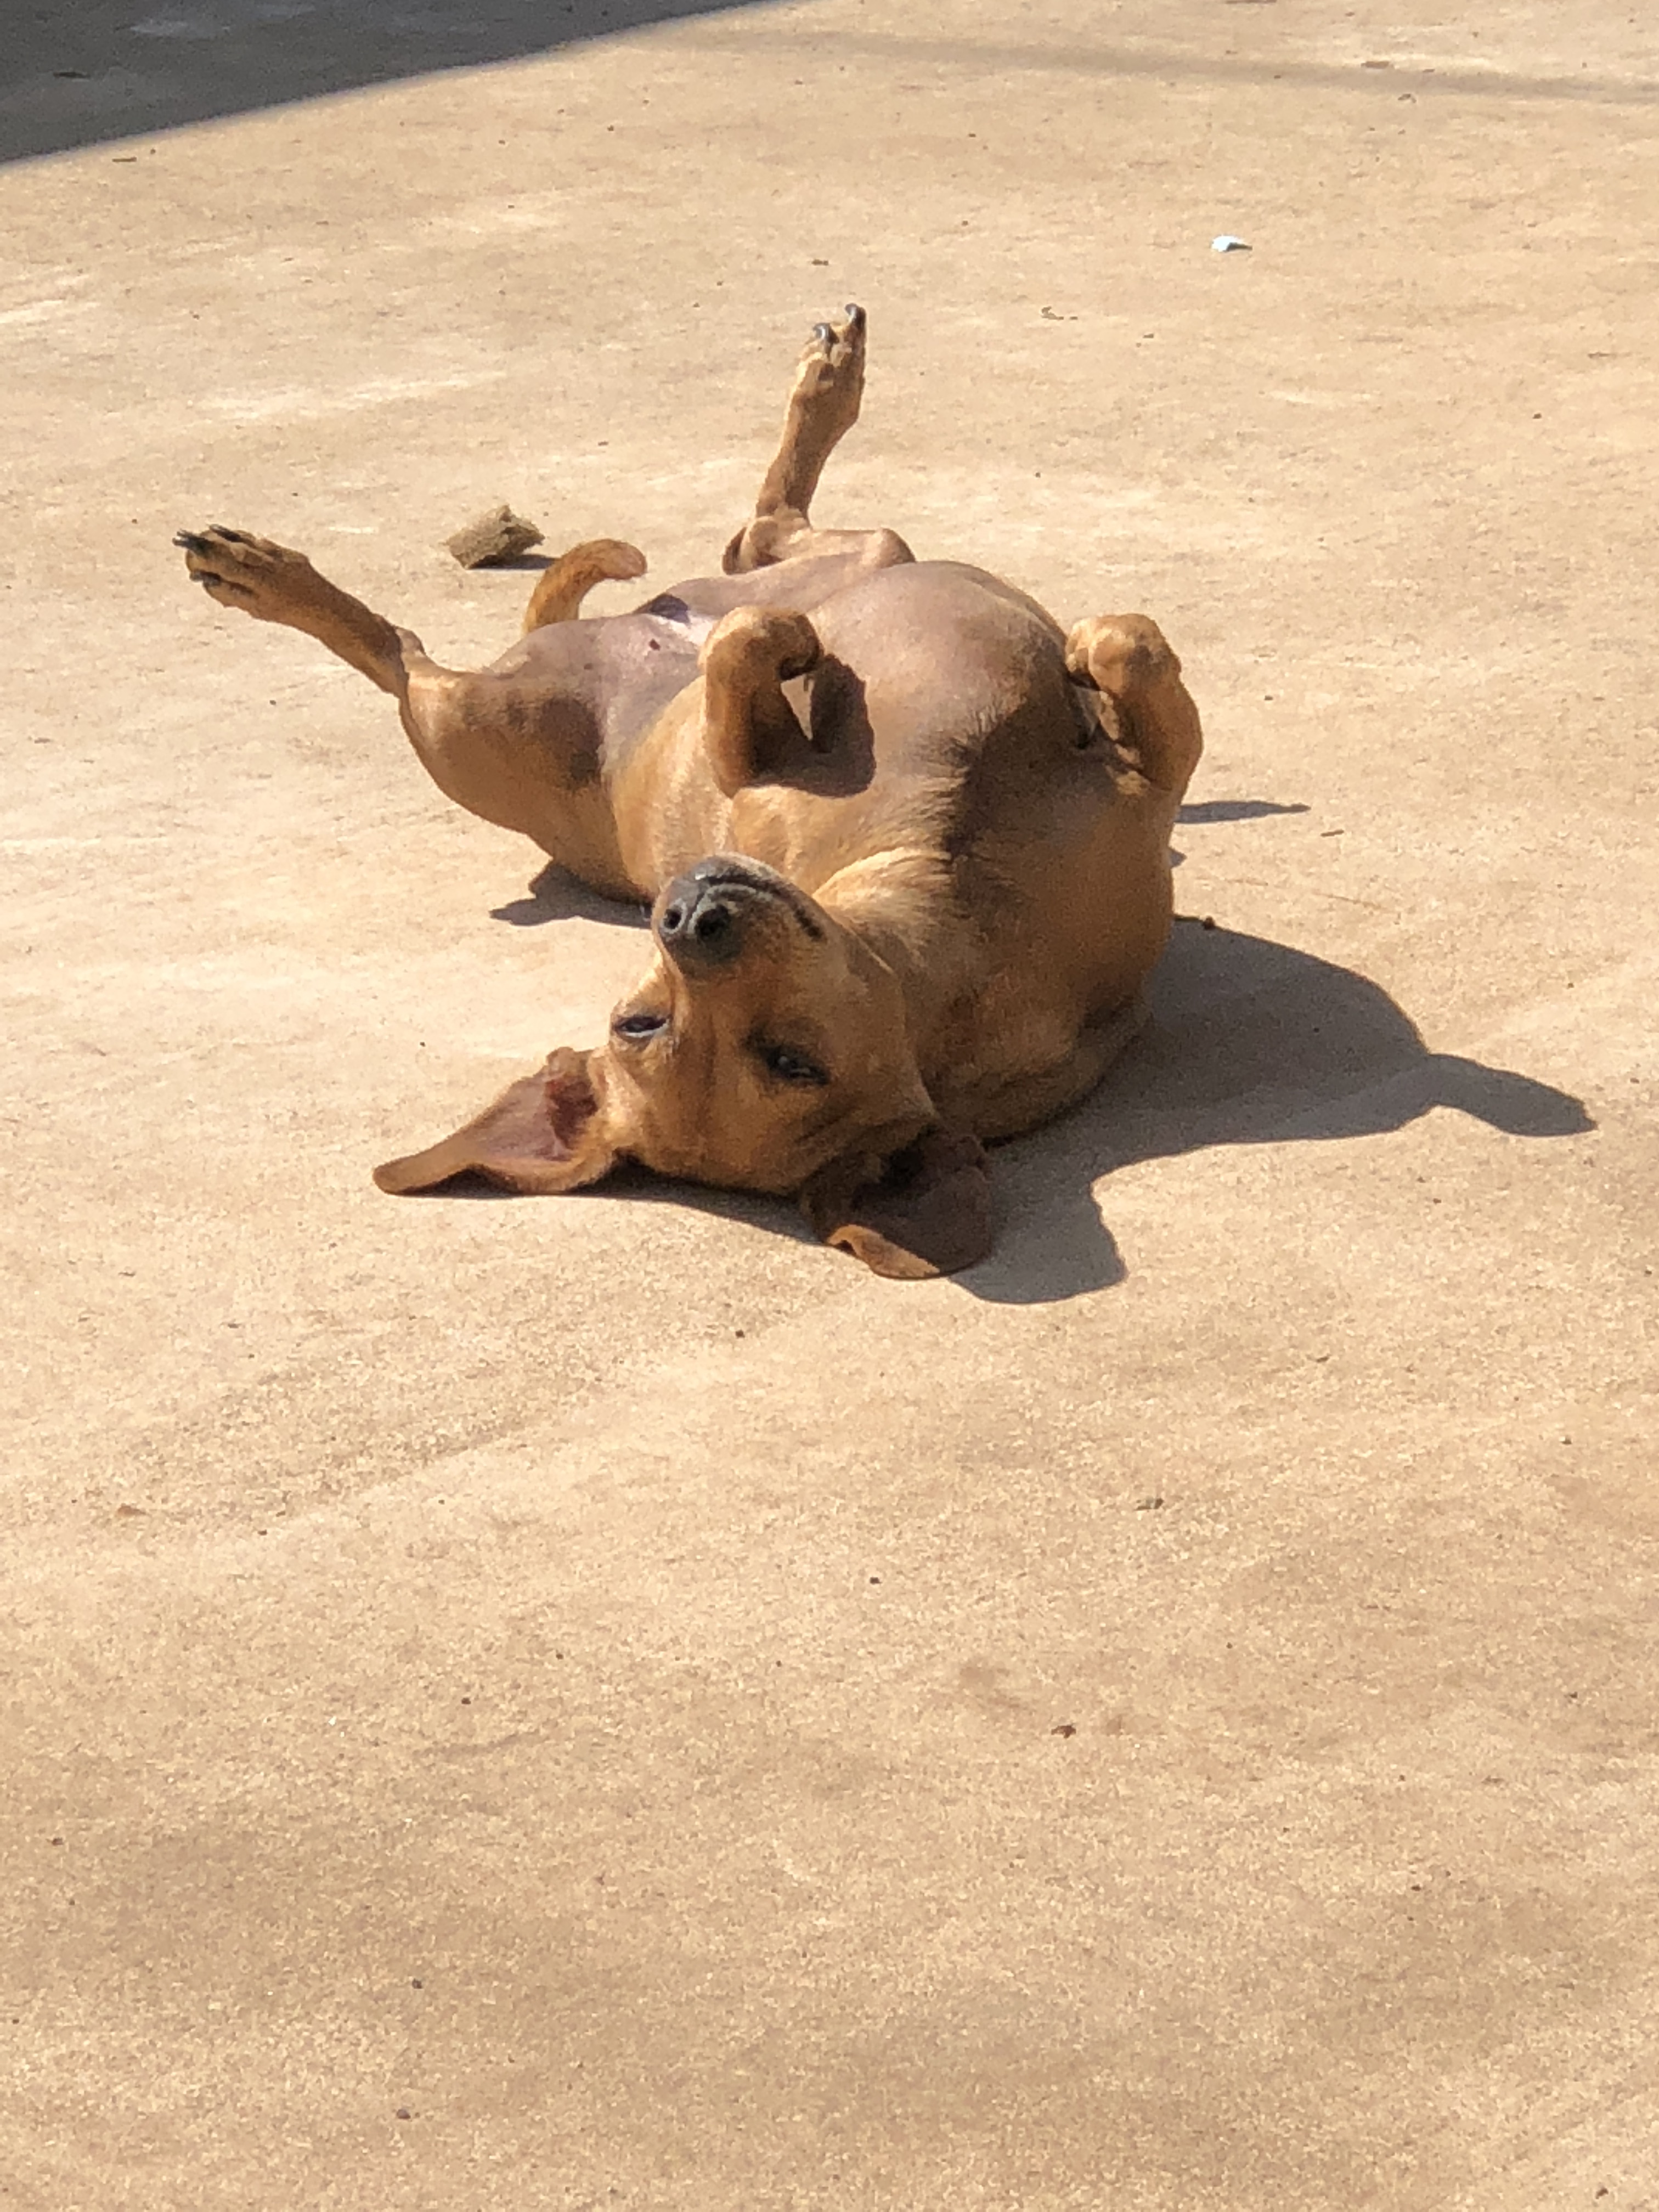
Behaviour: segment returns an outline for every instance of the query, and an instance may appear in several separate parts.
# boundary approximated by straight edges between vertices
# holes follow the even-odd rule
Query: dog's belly
[[[646,607],[622,616],[558,623],[532,631],[493,665],[492,673],[511,677],[529,686],[544,687],[550,697],[586,703],[607,762],[627,750],[696,676],[700,647],[713,625],[709,618],[696,614],[681,601],[665,593]]]

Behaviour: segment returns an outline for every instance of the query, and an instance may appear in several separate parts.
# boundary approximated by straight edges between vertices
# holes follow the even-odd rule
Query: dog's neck
[[[810,888],[819,906],[851,932],[896,975],[903,993],[913,1039],[921,1052],[964,994],[974,992],[983,963],[977,933],[958,909],[952,861],[936,848],[902,847],[867,854]]]

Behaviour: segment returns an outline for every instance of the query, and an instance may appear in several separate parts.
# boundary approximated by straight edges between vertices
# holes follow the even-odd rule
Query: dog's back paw
[[[298,610],[315,600],[320,580],[306,556],[247,532],[214,524],[200,532],[179,531],[173,542],[185,551],[187,571],[218,604],[239,609],[259,619],[292,623]]]

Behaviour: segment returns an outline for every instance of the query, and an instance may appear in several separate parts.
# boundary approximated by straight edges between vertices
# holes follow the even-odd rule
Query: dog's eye
[[[828,1084],[830,1079],[826,1072],[806,1054],[789,1046],[763,1043],[756,1048],[759,1057],[770,1073],[787,1083],[821,1086]]]
[[[668,1025],[666,1014],[640,1011],[623,1014],[616,1018],[611,1024],[613,1034],[638,1041],[660,1033]]]

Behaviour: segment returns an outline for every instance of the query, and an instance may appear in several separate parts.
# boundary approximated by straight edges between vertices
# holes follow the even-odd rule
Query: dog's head
[[[655,956],[644,978],[614,1012],[607,1042],[593,1051],[556,1050],[539,1073],[514,1085],[477,1118],[428,1151],[380,1167],[374,1179],[386,1191],[423,1190],[469,1170],[519,1191],[561,1192],[592,1183],[625,1157],[663,1174],[726,1188],[798,1195],[812,1227],[884,1274],[915,1277],[954,1271],[981,1256],[990,1243],[988,1178],[976,1140],[944,1129],[916,1066],[899,981],[861,939],[777,872],[748,859],[715,855],[667,885],[653,910]]]

